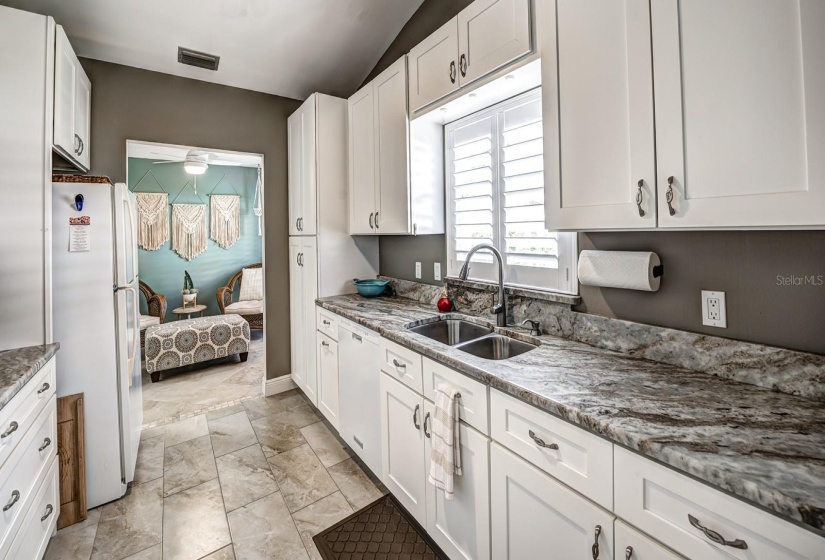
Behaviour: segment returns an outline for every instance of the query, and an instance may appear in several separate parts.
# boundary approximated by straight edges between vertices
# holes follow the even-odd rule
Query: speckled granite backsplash
[[[508,323],[519,324],[526,318],[540,321],[543,333],[694,371],[707,373],[789,394],[807,397],[825,401],[825,356],[700,334],[575,312],[570,307],[578,301],[579,297],[533,292],[529,290],[508,288]],[[448,293],[459,312],[494,320],[489,310],[495,297],[496,288],[485,284],[447,279]],[[441,291],[441,287],[393,279],[398,295],[426,303],[435,303]]]

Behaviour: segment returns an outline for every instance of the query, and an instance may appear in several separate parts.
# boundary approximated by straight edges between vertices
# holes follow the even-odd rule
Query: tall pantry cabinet
[[[318,401],[318,366],[316,362],[315,298],[355,292],[352,278],[374,278],[378,271],[378,238],[352,237],[348,234],[347,196],[347,100],[315,93],[288,119],[288,183],[290,226],[289,258],[290,277],[291,376],[293,381],[317,407]]]

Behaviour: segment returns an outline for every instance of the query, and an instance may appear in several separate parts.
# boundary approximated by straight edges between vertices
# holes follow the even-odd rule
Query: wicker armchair
[[[233,293],[235,289],[240,290],[243,268],[261,268],[263,263],[256,263],[244,267],[231,276],[226,285],[219,288],[216,293],[218,305],[222,314],[233,313],[240,315],[249,323],[250,329],[259,330],[263,330],[263,313],[262,308],[252,309],[251,306],[245,306],[246,302],[237,302],[233,303]]]
[[[147,327],[152,325],[163,323],[167,309],[167,300],[164,295],[155,293],[145,282],[139,280],[139,288],[141,292],[146,300],[148,309],[148,315],[140,315],[140,338],[141,348],[143,348],[145,343],[145,332]]]

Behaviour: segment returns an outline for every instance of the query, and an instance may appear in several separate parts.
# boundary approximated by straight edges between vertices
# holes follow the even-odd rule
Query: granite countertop
[[[404,329],[406,324],[439,314],[433,306],[402,298],[363,298],[355,294],[318,299],[316,303],[393,341],[606,438],[792,520],[821,534],[825,531],[825,406],[819,401],[786,394],[550,336],[540,336],[541,345],[537,349],[508,360],[494,361],[479,358]]]
[[[0,351],[0,411],[20,390],[55,354],[60,346],[58,342],[50,344]]]

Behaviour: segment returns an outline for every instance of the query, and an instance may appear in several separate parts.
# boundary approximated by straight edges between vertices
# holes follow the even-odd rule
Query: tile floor
[[[260,331],[252,331],[248,358],[246,363],[240,362],[238,356],[231,356],[225,359],[178,369],[171,373],[165,375],[161,372],[161,381],[153,384],[144,366],[143,377],[144,427],[150,427],[204,413],[230,403],[236,404],[246,400],[262,396],[263,378],[265,369],[264,356],[264,333]]]
[[[173,560],[320,559],[311,537],[383,495],[382,489],[363,470],[306,399],[296,390],[270,397],[253,399],[163,425],[143,429],[135,480],[130,495],[90,511],[87,521],[59,531],[49,545],[45,560]]]

